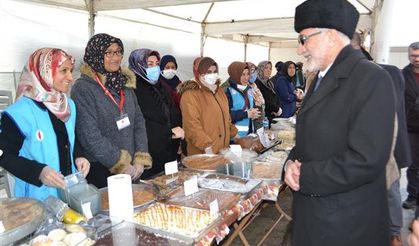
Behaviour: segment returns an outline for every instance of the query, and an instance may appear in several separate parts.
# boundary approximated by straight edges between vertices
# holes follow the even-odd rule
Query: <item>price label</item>
[[[257,134],[258,136],[260,141],[265,148],[268,148],[270,146],[270,142],[266,134],[265,133],[264,128],[260,128],[257,130]]]
[[[217,217],[218,215],[219,209],[218,200],[216,199],[209,204],[210,210],[211,217],[212,216]]]
[[[0,233],[1,233],[5,232],[5,228],[2,221],[0,221]]]
[[[84,215],[87,219],[91,219],[93,216],[91,210],[91,202],[86,202],[88,203],[83,203],[82,206],[82,210]]]
[[[176,160],[175,161],[167,162],[165,165],[165,175],[168,175],[173,174],[178,172],[178,164]]]
[[[192,178],[184,182],[184,190],[185,196],[188,196],[194,193],[198,192],[198,185],[197,178],[198,177],[194,176]]]
[[[237,144],[232,144],[234,145],[230,145],[230,149],[233,153],[239,157],[241,157],[242,153],[242,148],[241,146]]]

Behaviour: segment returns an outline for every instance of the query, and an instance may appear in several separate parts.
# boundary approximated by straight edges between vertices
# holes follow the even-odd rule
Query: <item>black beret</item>
[[[294,27],[296,32],[299,32],[304,29],[309,28],[328,28],[337,30],[345,34],[351,39],[355,31],[359,18],[359,13],[354,6],[345,0],[308,0],[296,7]]]

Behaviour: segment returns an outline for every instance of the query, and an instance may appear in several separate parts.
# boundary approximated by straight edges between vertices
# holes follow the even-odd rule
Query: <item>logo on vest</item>
[[[36,138],[38,141],[42,141],[44,139],[44,135],[42,131],[41,130],[37,130],[36,133]]]

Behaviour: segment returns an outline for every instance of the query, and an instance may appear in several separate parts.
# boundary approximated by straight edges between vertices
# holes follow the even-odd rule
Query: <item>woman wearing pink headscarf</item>
[[[22,73],[16,94],[16,102],[5,110],[1,117],[0,136],[0,165],[15,176],[15,197],[30,197],[43,200],[49,196],[58,196],[58,188],[65,188],[64,176],[73,173],[78,169],[85,176],[89,173],[90,164],[86,159],[81,157],[73,160],[75,137],[75,117],[76,112],[74,102],[65,95],[73,79],[72,73],[75,60],[63,50],[54,48],[42,48],[34,52],[30,57]]]

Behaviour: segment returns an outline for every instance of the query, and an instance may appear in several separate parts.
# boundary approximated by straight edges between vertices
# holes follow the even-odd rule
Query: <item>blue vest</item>
[[[57,139],[47,109],[40,108],[32,99],[23,96],[12,105],[5,110],[12,120],[14,121],[24,138],[23,144],[19,152],[19,156],[45,164],[54,169],[60,172],[59,155],[57,144]],[[15,178],[15,197],[29,197],[43,200],[51,195],[57,197],[58,193],[58,189],[43,185],[40,187],[30,184],[16,177]],[[76,109],[74,103],[71,99],[67,99],[70,106],[71,113],[70,117],[65,124],[70,144],[70,156],[72,164],[72,172],[74,173],[75,169],[72,156],[74,149]]]
[[[249,107],[248,107],[244,109],[245,103],[245,99],[241,93],[235,89],[231,87],[228,87],[229,90],[232,98],[232,108],[230,108],[231,111],[242,110],[246,110],[250,108],[254,105],[253,100],[253,98],[252,89],[248,88],[246,92],[248,97],[249,103]],[[247,136],[249,132],[249,128],[250,120],[249,118],[246,118],[236,122],[235,125],[238,130],[238,135],[241,137]]]

